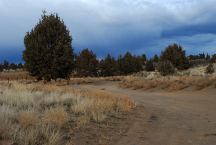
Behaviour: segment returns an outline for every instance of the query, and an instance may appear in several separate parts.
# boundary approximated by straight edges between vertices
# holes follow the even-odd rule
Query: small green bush
[[[208,74],[211,74],[215,72],[214,68],[212,63],[211,63],[206,67],[206,71],[204,71]]]
[[[170,75],[175,73],[175,68],[171,62],[169,61],[163,61],[159,62],[159,63],[157,68],[161,75],[163,76]]]

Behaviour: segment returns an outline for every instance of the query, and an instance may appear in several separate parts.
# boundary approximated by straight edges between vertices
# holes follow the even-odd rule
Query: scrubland
[[[101,90],[94,90],[74,89],[69,86],[57,86],[54,84],[32,83],[28,84],[11,81],[8,85],[8,82],[1,81],[0,86],[0,141],[10,144],[23,145],[57,145],[61,144],[72,145],[73,141],[70,137],[70,132],[75,128],[83,128],[92,122],[99,124],[107,120],[112,116],[118,116],[119,113],[128,112],[135,107],[135,103],[126,96],[118,95]]]
[[[153,89],[158,90],[173,91],[177,91],[185,89],[198,90],[200,90],[211,87],[212,88],[216,88],[216,73],[210,74],[206,74],[205,71],[206,66],[199,66],[201,67],[192,68],[188,70],[184,71],[179,71],[174,74],[175,75],[167,76],[162,76],[157,72],[144,72],[146,71],[141,72],[128,76],[124,77],[119,84],[120,87],[136,89],[142,89],[146,90]]]
[[[105,89],[106,85],[101,89],[100,83],[105,84],[107,83],[116,89],[113,85],[125,88],[130,88],[135,90],[139,89],[144,90],[153,90],[155,91],[162,90],[174,92],[182,90],[189,90],[196,91],[208,88],[216,88],[216,74],[214,73],[210,75],[205,73],[205,67],[198,67],[183,71],[179,71],[175,74],[171,76],[162,76],[157,72],[140,72],[132,75],[126,76],[101,77],[95,78],[88,77],[86,78],[72,78],[69,80],[58,80],[49,82],[36,82],[33,77],[29,77],[28,73],[22,71],[18,72],[1,72],[0,77],[0,145],[60,145],[72,145],[76,143],[75,139],[77,131],[85,132],[88,134],[93,131],[88,129],[94,129],[96,124],[102,124],[111,118],[118,118],[123,113],[127,114],[137,105],[127,96],[113,93],[113,90]],[[108,140],[107,137],[102,135],[102,137],[96,141],[95,140],[90,143],[101,144],[106,144],[103,140]],[[80,86],[85,86],[85,83],[96,87],[86,89]],[[113,126],[109,131],[117,132]],[[94,130],[93,135],[98,131],[99,130]],[[124,92],[119,91],[123,94],[128,94]],[[135,97],[136,101],[140,99]],[[119,123],[123,123],[121,119]],[[134,122],[130,119],[130,123]],[[111,123],[111,126],[116,123]],[[111,83],[115,81],[117,83]],[[129,97],[134,98],[134,96]]]
[[[34,78],[30,76],[28,72],[21,70],[18,71],[16,70],[12,71],[10,71],[0,72],[0,80],[30,80]]]
[[[192,77],[186,76],[188,77],[182,76],[163,77],[159,78],[151,79],[140,78],[142,77],[127,76],[129,77],[125,77],[119,84],[120,87],[136,89],[142,89],[146,90],[151,89],[163,90],[170,91],[177,91],[189,88],[193,90],[201,90],[209,87],[216,88],[216,77],[208,76],[204,77],[196,76],[190,76]]]

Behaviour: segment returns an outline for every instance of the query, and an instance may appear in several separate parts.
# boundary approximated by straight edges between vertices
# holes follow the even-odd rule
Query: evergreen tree
[[[4,60],[3,65],[3,69],[8,70],[9,68],[9,62],[6,60]]]
[[[124,61],[122,55],[119,55],[117,61],[117,74],[119,75],[123,75],[124,73],[123,74],[124,67],[123,69],[124,66],[123,65]]]
[[[143,66],[144,66],[146,61],[143,57],[143,55],[141,56],[135,56],[133,57],[134,61],[134,72],[138,72],[142,70],[143,70]]]
[[[146,71],[150,72],[151,71],[155,71],[155,68],[154,63],[152,59],[151,59],[147,61],[145,68]]]
[[[10,69],[15,70],[17,69],[17,65],[15,63],[11,63],[9,66]]]
[[[97,54],[95,54],[87,48],[80,52],[81,53],[77,56],[76,61],[76,63],[77,71],[80,76],[97,76],[98,68],[98,61],[96,55]]]
[[[4,71],[3,70],[3,66],[4,65],[0,64],[0,72]]]
[[[100,67],[101,75],[104,76],[113,76],[117,74],[117,64],[115,59],[109,54],[104,58],[106,59],[102,59],[100,62]]]
[[[20,63],[16,66],[20,69],[24,68],[23,67],[23,65],[24,64]]]
[[[213,54],[211,58],[211,63],[215,63],[216,61],[216,54]]]
[[[122,55],[119,56],[117,60],[117,67],[118,71],[117,71],[119,75],[125,75],[130,74],[141,71],[143,69],[143,65],[145,64],[146,59],[145,55],[139,56],[133,56],[130,52],[126,52],[126,53],[122,58]]]
[[[142,70],[142,59],[140,59],[140,57],[133,56],[130,52],[125,52],[127,53],[123,56],[125,57],[123,57],[120,55],[117,61],[118,63],[118,68],[121,75],[125,75],[135,73],[133,72],[137,72],[141,70]]]
[[[155,56],[154,54],[153,62],[159,62],[159,58],[157,54]]]
[[[146,54],[142,54],[141,57],[142,62],[143,60],[143,63],[144,65],[147,60]]]
[[[27,33],[24,39],[25,49],[23,53],[23,58],[25,62],[25,67],[32,75],[37,77],[37,79],[44,79],[50,81],[51,79],[64,78],[69,78],[73,68],[73,50],[71,45],[72,41],[72,38],[69,31],[66,27],[64,23],[57,14],[52,14],[48,15],[44,12],[39,22],[31,31]]]
[[[209,54],[207,52],[206,59],[206,60],[210,60],[211,58]]]
[[[180,70],[188,69],[189,67],[189,61],[186,56],[185,53],[185,52],[180,45],[174,44],[173,45],[169,45],[165,50],[165,51],[162,52],[161,57],[160,56],[161,61],[170,61],[174,66],[175,67]]]

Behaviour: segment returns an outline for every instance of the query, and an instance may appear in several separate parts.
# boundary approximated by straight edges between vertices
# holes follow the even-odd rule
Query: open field
[[[21,70],[19,71],[14,71],[0,72],[0,80],[5,80],[9,81],[16,80],[31,80],[34,78],[30,76],[28,72]]]
[[[150,90],[157,90],[176,91],[183,90],[185,89],[200,90],[210,87],[212,88],[216,88],[216,77],[212,76],[200,77],[202,76],[179,76],[163,77],[152,79],[148,79],[141,77],[128,76],[123,79],[122,80],[119,85],[120,87],[127,88],[131,88],[135,90],[137,89]]]
[[[184,75],[177,74],[173,76],[164,77],[155,73],[144,76],[137,74],[127,76],[123,76],[99,78],[72,78],[69,80],[60,80],[48,82],[35,82],[34,78],[22,79],[22,76],[29,75],[24,72],[10,72],[10,74],[4,73],[4,77],[0,83],[0,145],[79,145],[145,145],[213,145],[216,141],[216,117],[215,113],[216,107],[216,79],[215,74],[211,75],[203,75],[200,72],[204,69],[198,69],[198,75],[189,75],[191,74],[183,71]],[[20,79],[15,78],[20,75]],[[11,78],[9,81],[5,78]]]
[[[216,141],[216,112],[215,114],[216,106],[216,89],[212,88],[206,88],[202,90],[183,90],[175,92],[168,92],[165,90],[134,90],[126,88],[119,88],[118,83],[114,82],[103,82],[99,82],[92,84],[81,85],[77,87],[92,89],[98,88],[107,90],[115,93],[129,95],[137,104],[137,106],[133,112],[128,116],[127,123],[129,127],[113,145],[180,145],[214,145]]]
[[[6,82],[0,82],[0,135],[1,145],[15,144],[20,145],[58,145],[63,144],[67,145],[78,144],[93,144],[103,144],[99,142],[103,142],[107,143],[108,139],[104,141],[100,141],[107,135],[102,132],[96,136],[93,135],[94,131],[86,135],[85,132],[79,131],[83,129],[102,128],[104,129],[97,129],[97,131],[102,131],[106,132],[106,127],[100,127],[108,125],[110,120],[116,120],[113,118],[121,116],[122,113],[127,113],[136,106],[127,96],[117,95],[101,90],[93,89],[89,90],[85,89],[73,89],[72,87],[66,86],[62,87],[50,84],[40,84],[42,83],[27,84],[19,83],[14,81],[9,84]],[[82,141],[74,139],[78,136],[83,137]]]

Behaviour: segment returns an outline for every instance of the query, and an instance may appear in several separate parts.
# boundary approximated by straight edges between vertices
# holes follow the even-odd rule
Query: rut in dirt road
[[[137,104],[137,108],[132,112],[134,112],[129,119],[129,125],[127,131],[119,137],[119,138],[113,145],[216,145],[216,105],[216,101],[215,90],[211,90],[199,92],[180,92],[176,93],[158,92],[149,92],[138,90],[123,89],[118,87],[116,83],[102,82],[98,84],[81,85],[80,87],[91,89],[91,88],[98,89],[105,89],[111,92],[122,94],[129,96],[134,99]]]

